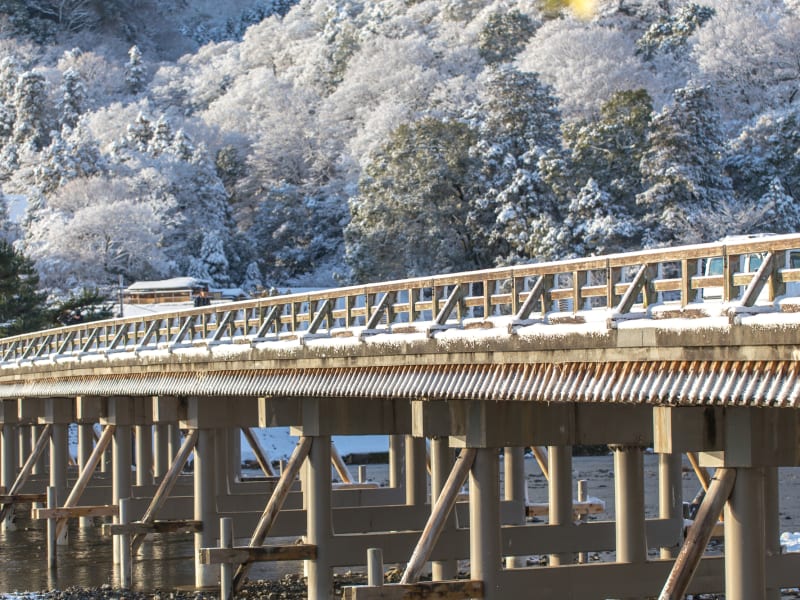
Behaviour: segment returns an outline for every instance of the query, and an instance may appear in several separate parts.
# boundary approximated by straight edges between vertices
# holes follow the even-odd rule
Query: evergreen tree
[[[145,85],[146,69],[142,61],[142,55],[139,47],[135,45],[130,48],[128,53],[129,59],[125,67],[125,81],[129,92],[133,94],[138,94],[144,89]]]
[[[786,192],[780,180],[776,177],[771,183],[768,190],[760,200],[759,204],[765,209],[766,213],[761,225],[776,233],[790,233],[800,231],[800,203]]]
[[[562,244],[571,249],[573,256],[591,256],[623,251],[629,249],[639,232],[636,222],[620,211],[611,201],[609,195],[602,190],[594,179],[590,179],[571,202],[564,223]]]
[[[368,164],[359,185],[359,194],[350,200],[351,220],[345,231],[346,254],[355,281],[364,282],[463,270],[477,267],[475,247],[467,226],[470,192],[475,164],[468,151],[474,142],[474,133],[464,124],[452,121],[442,121],[428,117],[414,123],[402,125],[394,131],[382,149]]]
[[[216,286],[225,287],[229,286],[230,282],[228,271],[229,264],[226,256],[223,242],[220,236],[216,230],[210,230],[204,234],[199,257],[199,261],[202,265],[202,272],[207,275],[211,282]]]
[[[478,41],[478,48],[481,56],[487,63],[492,64],[507,62],[513,60],[516,54],[523,49],[529,38],[533,36],[537,28],[537,24],[527,15],[515,9],[511,10],[503,10],[490,15],[480,34]]]
[[[0,239],[0,337],[8,336],[37,330],[46,326],[49,318],[45,307],[46,293],[38,290],[39,278],[32,261],[14,249],[10,243]]]
[[[28,144],[35,150],[40,150],[49,143],[49,132],[51,127],[45,77],[41,74],[30,70],[21,74],[18,80],[14,91],[13,100],[15,119],[12,137],[17,144]]]
[[[74,69],[70,68],[63,73],[63,80],[61,88],[61,96],[59,100],[57,108],[60,125],[74,128],[85,108],[85,105],[87,93],[85,84],[82,77],[79,72]]]
[[[576,185],[593,180],[597,186],[608,194],[608,200],[616,209],[635,218],[641,217],[641,211],[636,204],[636,195],[642,192],[640,163],[647,146],[652,116],[652,100],[645,90],[619,92],[603,105],[597,118],[567,124],[564,128],[564,140],[569,153],[566,173],[568,180]],[[578,193],[576,189],[570,191],[569,196]]]
[[[560,117],[552,88],[542,83],[536,74],[519,72],[516,68],[506,66],[489,72],[481,98],[481,103],[472,120],[480,136],[470,152],[480,163],[479,176],[470,204],[469,224],[476,248],[480,251],[478,265],[482,267],[552,257],[553,246],[539,243],[543,236],[531,237],[530,231],[542,227],[558,214],[554,195],[539,173],[539,159],[550,150],[560,147]]]
[[[730,200],[733,194],[730,179],[725,175],[721,161],[721,134],[708,87],[689,87],[675,91],[674,101],[653,119],[647,148],[640,164],[645,190],[636,197],[646,212],[647,242],[655,245],[679,242],[694,242],[709,239],[710,233],[693,233],[688,238],[683,232],[698,231],[697,226],[703,223],[704,215]]]
[[[695,31],[713,17],[715,13],[714,9],[694,3],[689,3],[679,7],[674,14],[664,15],[651,24],[645,33],[637,42],[638,51],[648,60],[660,53],[670,53],[675,54],[686,49],[688,40]]]
[[[240,285],[242,290],[251,295],[258,293],[264,286],[264,282],[257,261],[251,261],[247,266],[244,280]]]

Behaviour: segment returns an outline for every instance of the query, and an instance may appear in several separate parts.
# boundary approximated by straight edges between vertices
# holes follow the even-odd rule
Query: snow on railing
[[[360,335],[400,332],[423,328],[430,333],[442,328],[463,326],[467,320],[488,322],[504,316],[511,332],[518,326],[534,322],[558,321],[558,313],[580,314],[604,310],[611,327],[617,319],[651,316],[654,305],[662,306],[668,316],[691,315],[691,309],[714,301],[735,311],[758,305],[769,306],[782,296],[800,296],[800,234],[753,238],[733,243],[714,243],[436,276],[264,298],[139,317],[123,318],[70,326],[0,339],[0,365],[15,365],[37,360],[224,343],[249,343],[272,340],[303,339],[313,336]]]

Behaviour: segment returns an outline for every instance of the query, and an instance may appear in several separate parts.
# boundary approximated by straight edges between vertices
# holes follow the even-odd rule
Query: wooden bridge
[[[121,578],[147,534],[179,529],[195,535],[197,587],[222,586],[223,597],[239,587],[254,560],[306,560],[310,599],[331,597],[333,567],[371,565],[371,585],[347,589],[348,598],[522,598],[617,598],[678,598],[687,593],[723,592],[729,600],[777,599],[781,588],[797,586],[800,555],[780,553],[777,467],[798,464],[798,368],[800,267],[792,250],[800,248],[800,234],[438,276],[267,298],[156,315],[83,324],[0,340],[0,412],[4,527],[14,527],[13,507],[42,495],[30,473],[49,471],[50,507],[38,513],[51,524],[51,537],[65,543],[65,518],[110,514]],[[576,522],[570,448],[577,444],[608,444],[614,453],[616,521]],[[390,434],[390,487],[331,484],[331,460],[347,478],[331,448],[330,435]],[[261,455],[268,477],[255,483],[240,480],[240,430],[292,426],[301,441],[280,476]],[[535,448],[550,479],[547,523],[527,523],[522,449]],[[697,518],[685,534],[681,492],[681,454],[689,455],[709,487]],[[646,446],[659,453],[659,516],[645,518],[643,457]],[[406,564],[401,584],[383,585],[377,549],[387,562]],[[725,556],[704,555],[707,542],[724,511]],[[67,427],[78,423],[78,470],[68,464]],[[580,563],[581,552],[613,551],[614,562]],[[268,537],[302,535],[303,544],[266,546]],[[111,446],[110,487],[96,469]],[[519,558],[534,554],[548,555],[548,566],[527,567]],[[455,580],[457,560],[469,560],[469,580]],[[498,456],[502,448],[506,461],[501,495]],[[229,523],[247,546],[232,546]],[[430,562],[433,582],[418,582]],[[192,474],[182,474],[191,453],[195,454]],[[426,439],[430,446],[430,480],[426,466]],[[91,436],[96,423],[104,428],[98,440]],[[469,480],[468,501],[458,493]],[[49,469],[40,465],[49,445]]]

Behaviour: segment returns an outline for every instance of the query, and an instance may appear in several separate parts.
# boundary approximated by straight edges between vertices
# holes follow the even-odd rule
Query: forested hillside
[[[218,285],[330,285],[445,272],[714,239],[733,233],[797,231],[800,226],[800,98],[800,3],[795,0],[620,0],[601,2],[588,20],[535,0],[331,0],[207,2],[138,0],[0,0],[0,199],[28,206],[18,223],[1,222],[2,235],[35,262],[42,284],[53,291],[142,279],[186,275],[208,277]]]

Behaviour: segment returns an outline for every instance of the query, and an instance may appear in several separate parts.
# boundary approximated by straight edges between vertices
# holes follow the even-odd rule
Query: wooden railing
[[[243,343],[294,338],[302,340],[310,336],[367,335],[374,333],[404,332],[421,328],[433,333],[439,328],[505,322],[512,328],[538,320],[549,323],[559,313],[582,313],[601,311],[611,320],[633,316],[650,317],[652,306],[676,307],[677,313],[715,301],[743,307],[773,304],[776,298],[800,293],[800,234],[756,238],[738,243],[714,243],[420,278],[271,297],[137,317],[115,319],[53,329],[0,340],[0,365],[9,366],[44,359],[49,359],[227,343]],[[757,254],[761,262],[757,272],[741,272],[741,258]],[[720,275],[705,275],[707,262],[716,258],[722,267]]]

